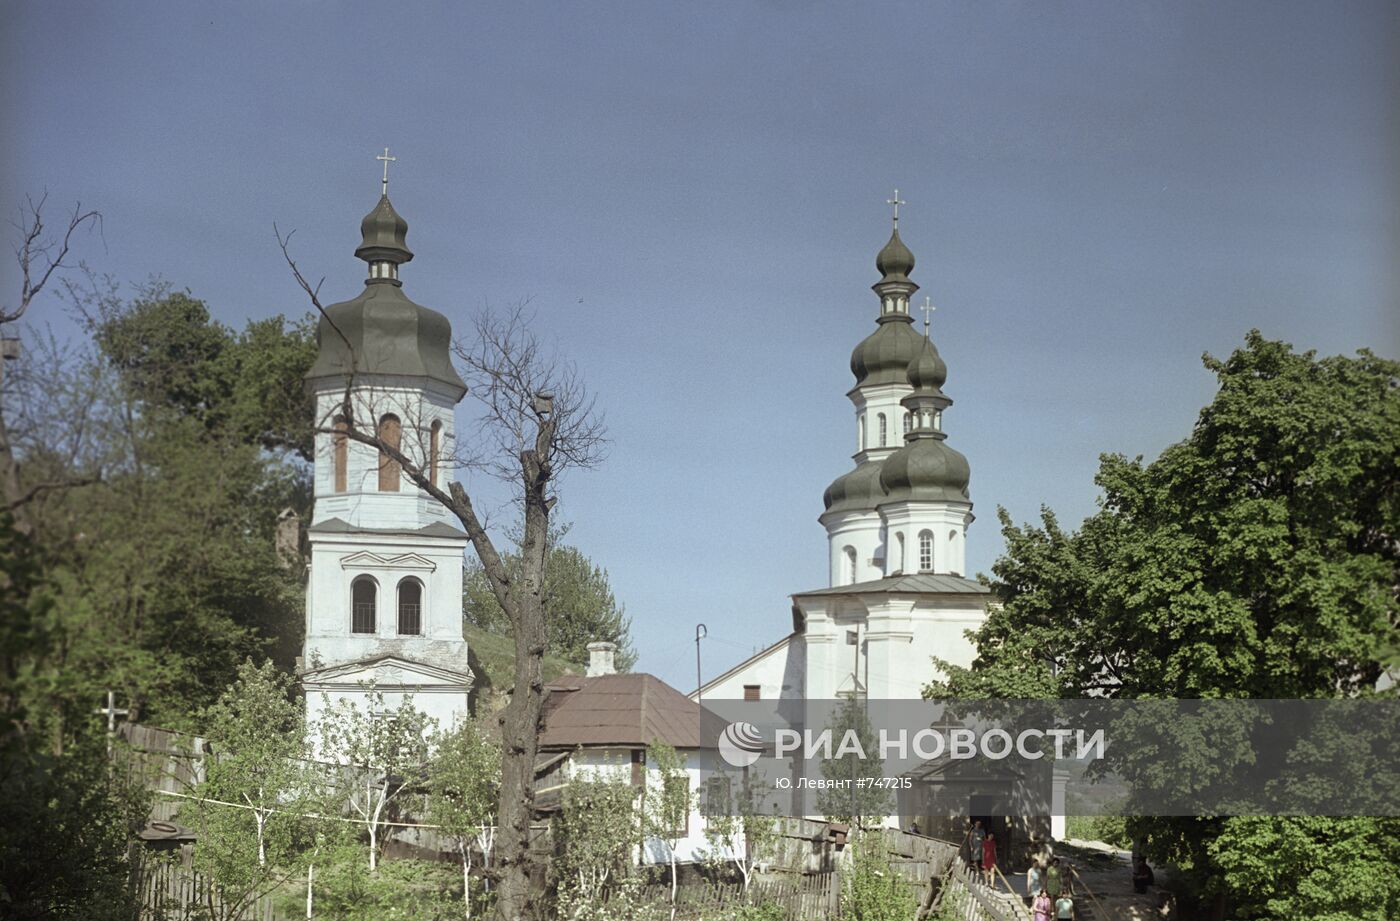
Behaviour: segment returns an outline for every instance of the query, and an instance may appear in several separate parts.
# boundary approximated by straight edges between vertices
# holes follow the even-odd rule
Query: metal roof
[[[991,593],[991,589],[981,583],[951,574],[918,573],[905,575],[897,575],[870,581],[795,593],[794,598],[801,597],[882,593],[965,594],[987,595]]]
[[[700,707],[680,692],[654,676],[647,674],[616,674],[589,677],[573,675],[562,676],[549,682],[540,742],[541,749],[611,746],[616,747],[642,748],[654,741],[661,741],[677,748],[697,748],[701,746]]]
[[[354,526],[339,518],[331,518],[308,527],[308,532],[319,533],[365,534],[393,536],[411,536],[444,537],[460,539],[469,539],[468,535],[463,531],[445,523],[435,522],[418,529],[386,528],[377,528]]]

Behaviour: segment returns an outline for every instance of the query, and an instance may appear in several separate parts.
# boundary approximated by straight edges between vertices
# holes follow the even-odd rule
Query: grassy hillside
[[[464,624],[464,635],[468,643],[470,664],[477,677],[477,687],[489,686],[493,691],[508,691],[513,683],[514,657],[514,641],[511,637],[491,633],[469,624]],[[547,681],[564,674],[581,672],[581,669],[557,657],[546,655],[543,664],[543,674]]]

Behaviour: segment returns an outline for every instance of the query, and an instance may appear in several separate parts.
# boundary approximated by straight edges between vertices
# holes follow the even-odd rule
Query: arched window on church
[[[911,431],[912,425],[912,413],[906,410],[903,415],[903,432],[906,436]]]
[[[933,534],[926,530],[921,532],[918,537],[919,547],[919,568],[921,572],[931,572],[934,566],[933,559]]]
[[[896,548],[895,571],[902,573],[905,568],[905,538],[903,532],[897,532],[896,537]]]
[[[957,558],[958,538],[959,536],[956,530],[949,531],[948,554],[948,563],[950,571],[952,566],[956,564]]]
[[[348,490],[348,426],[344,417],[337,415],[333,421],[334,434],[332,435],[334,492],[343,493]]]
[[[434,486],[440,486],[439,477],[439,465],[443,423],[439,420],[435,420],[431,426],[430,435],[430,469],[429,473],[430,481]]]
[[[379,457],[379,491],[399,491],[401,477],[400,464],[381,449]],[[401,447],[401,423],[399,417],[393,414],[386,414],[380,420],[378,428],[378,436],[383,443],[396,450]]]
[[[372,634],[376,632],[376,607],[377,585],[373,578],[366,576],[359,576],[352,584],[352,632],[358,634]]]
[[[866,416],[862,413],[858,418],[858,451],[863,451],[866,447]]]
[[[847,584],[853,584],[858,581],[857,574],[857,555],[856,551],[853,547],[847,546],[844,551],[845,562],[846,570],[845,575]]]
[[[398,586],[398,634],[403,635],[420,635],[422,631],[422,610],[423,584],[414,577],[402,579]]]
[[[887,419],[883,412],[878,415],[878,443],[879,447],[883,447],[887,446]]]

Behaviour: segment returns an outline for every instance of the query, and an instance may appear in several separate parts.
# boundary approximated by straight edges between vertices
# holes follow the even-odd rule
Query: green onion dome
[[[450,353],[452,335],[450,322],[443,314],[415,303],[404,294],[395,267],[413,258],[405,243],[407,224],[384,196],[361,224],[363,240],[355,255],[371,264],[371,275],[358,297],[326,308],[317,328],[318,356],[305,378],[314,388],[319,381],[331,380],[341,387],[347,375],[390,375],[425,379],[442,383],[460,399],[467,388],[453,366]]]
[[[877,461],[868,461],[859,465],[853,470],[837,478],[825,491],[823,499],[826,512],[861,511],[873,511],[885,497],[881,482],[881,463]]]
[[[925,338],[922,346],[907,368],[907,378],[910,385],[917,391],[932,391],[941,393],[941,386],[945,383],[947,376],[947,366],[930,340]]]
[[[882,463],[879,482],[888,495],[885,501],[916,500],[969,501],[970,466],[965,456],[947,446],[941,438],[917,438],[911,440]]]
[[[407,222],[394,209],[387,195],[382,195],[374,209],[361,222],[362,242],[355,252],[356,256],[368,262],[382,261],[400,264],[413,260],[413,253],[406,247]]]
[[[919,354],[927,340],[915,330],[909,317],[902,314],[881,316],[877,330],[857,345],[852,354],[850,366],[858,384],[906,383],[908,367]]]
[[[915,259],[912,253],[902,241],[896,226],[890,239],[877,255],[876,266],[886,281],[906,278],[915,266]]]

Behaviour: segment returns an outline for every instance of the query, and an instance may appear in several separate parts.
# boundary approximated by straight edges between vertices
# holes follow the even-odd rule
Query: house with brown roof
[[[618,674],[614,667],[615,643],[589,643],[590,663],[585,675],[564,675],[549,682],[540,738],[535,801],[542,814],[558,810],[562,789],[572,778],[622,778],[637,788],[639,799],[644,788],[662,782],[646,751],[653,742],[661,742],[674,747],[683,759],[693,804],[675,854],[678,862],[694,862],[709,853],[697,791],[715,765],[716,748],[704,745],[699,704],[654,675],[642,673]],[[670,859],[665,843],[649,840],[642,856],[643,863],[665,863]]]

